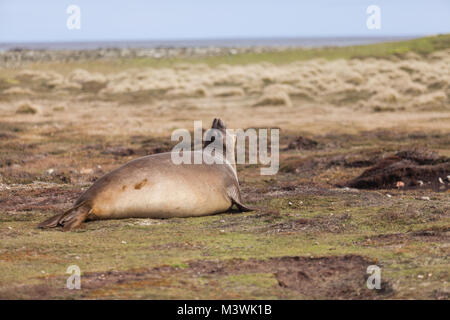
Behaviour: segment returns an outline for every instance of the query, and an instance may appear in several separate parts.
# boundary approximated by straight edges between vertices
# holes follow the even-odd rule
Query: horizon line
[[[429,37],[449,34],[447,33],[434,33],[430,34],[400,34],[392,35],[388,34],[366,35],[319,35],[297,36],[238,36],[234,37],[232,36],[226,37],[182,38],[127,38],[119,39],[115,38],[107,39],[87,39],[67,40],[63,39],[45,40],[6,41],[0,40],[0,44],[44,44],[59,43],[63,44],[80,43],[118,42],[154,42],[163,41],[172,42],[195,41],[228,41],[239,40],[237,41],[246,40],[281,40],[310,39],[312,40],[317,39],[359,39],[404,38],[410,38]]]

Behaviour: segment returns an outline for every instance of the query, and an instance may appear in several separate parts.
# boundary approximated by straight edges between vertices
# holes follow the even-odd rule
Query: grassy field
[[[450,153],[450,35],[443,35],[401,42],[352,47],[315,49],[194,59],[164,60],[142,59],[40,63],[17,69],[0,69],[0,298],[127,299],[273,299],[449,299],[449,251],[450,213],[449,172],[435,176],[436,168],[448,168]],[[122,164],[140,156],[171,150],[170,133],[177,128],[193,129],[193,120],[202,120],[206,129],[214,117],[222,117],[230,128],[280,128],[280,171],[275,176],[260,176],[258,166],[238,165],[238,173],[245,202],[257,210],[246,214],[234,212],[199,218],[158,220],[154,219],[132,219],[91,222],[75,232],[43,231],[35,227],[40,221],[70,207],[77,197],[99,177]],[[416,152],[399,160],[414,173],[427,171],[421,184],[406,174],[396,174],[391,182],[368,189],[344,186],[368,169],[401,151]],[[370,290],[366,288],[367,268],[370,264],[381,267],[382,290]],[[81,268],[81,290],[68,290],[65,286],[70,264]]]

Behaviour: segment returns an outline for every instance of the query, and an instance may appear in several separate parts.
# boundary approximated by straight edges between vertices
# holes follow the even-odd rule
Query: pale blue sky
[[[182,39],[239,38],[258,37],[373,36],[418,35],[450,32],[450,0],[381,0],[377,1],[355,0],[316,0],[312,1],[290,0],[166,0],[162,1],[142,0],[53,0],[0,0],[0,42],[58,41]],[[366,26],[366,8],[373,3],[381,8],[381,30],[368,30]],[[81,7],[81,30],[68,30],[66,26],[67,15],[66,10],[71,3]]]

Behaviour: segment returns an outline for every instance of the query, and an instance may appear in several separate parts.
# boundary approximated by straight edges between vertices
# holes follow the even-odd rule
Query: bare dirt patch
[[[312,258],[304,257],[280,257],[263,260],[251,259],[247,260],[213,261],[198,261],[190,263],[190,267],[200,274],[219,275],[254,273],[274,273],[278,281],[280,287],[296,291],[302,295],[311,298],[356,299],[363,299],[386,298],[394,292],[389,282],[383,282],[381,290],[368,290],[366,286],[367,275],[366,270],[368,266],[374,263],[361,256],[353,255],[344,256],[336,256]]]

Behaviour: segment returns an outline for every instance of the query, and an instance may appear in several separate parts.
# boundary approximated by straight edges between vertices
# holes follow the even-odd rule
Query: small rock
[[[93,174],[94,170],[91,168],[82,168],[80,171],[81,174]]]
[[[424,196],[420,198],[423,200],[425,200],[429,201],[430,199],[430,197]]]
[[[0,190],[7,189],[5,190],[10,190],[11,189],[8,185],[4,184],[1,184],[0,182]]]
[[[386,194],[387,197],[390,198],[392,197],[390,194]]]
[[[51,168],[46,171],[48,175],[49,174],[50,175],[54,173],[55,170],[52,168]]]
[[[419,275],[417,276],[419,279],[423,279],[425,277],[423,275]]]
[[[159,221],[155,221],[150,219],[144,219],[146,220],[141,220],[135,223],[138,225],[144,226],[148,226],[156,224],[160,224],[160,222]]]
[[[288,203],[289,206],[292,206],[293,203],[290,201]]]
[[[127,242],[125,241],[121,241],[122,244],[127,244]]]
[[[398,188],[402,188],[405,187],[405,183],[403,181],[399,181],[396,183],[396,187]]]

